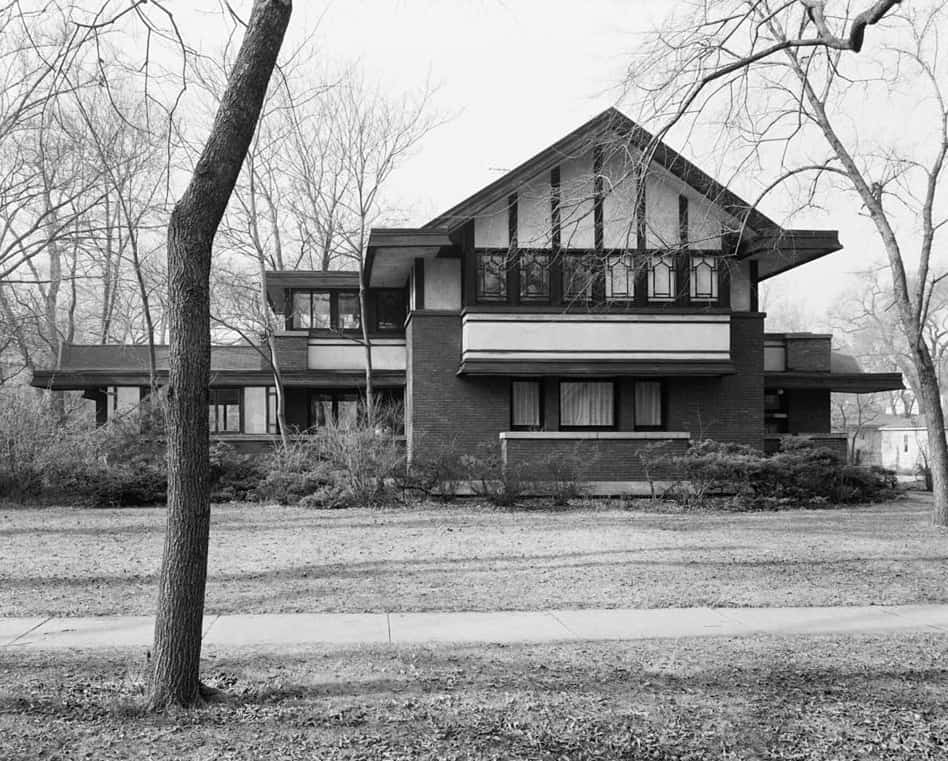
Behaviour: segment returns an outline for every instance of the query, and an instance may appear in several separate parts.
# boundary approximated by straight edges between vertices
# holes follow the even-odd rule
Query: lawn
[[[204,662],[205,680],[229,690],[229,701],[196,711],[144,717],[139,711],[141,666],[129,653],[85,655],[22,653],[0,665],[0,758],[7,759],[247,759],[419,759],[572,759],[634,759],[644,761],[680,759],[835,759],[943,759],[948,757],[948,643],[942,635],[729,639],[463,648],[408,647],[343,651],[313,650],[284,655],[236,654]]]
[[[254,505],[215,505],[212,520],[207,607],[211,613],[536,609],[601,607],[847,605],[947,602],[945,572],[948,549],[946,534],[930,529],[928,498],[917,496],[893,503],[856,508],[744,514],[703,513],[673,515],[594,507],[558,511],[499,511],[473,505],[331,511]],[[163,509],[104,510],[53,508],[0,510],[0,612],[1,616],[139,614],[153,613],[162,544]]]

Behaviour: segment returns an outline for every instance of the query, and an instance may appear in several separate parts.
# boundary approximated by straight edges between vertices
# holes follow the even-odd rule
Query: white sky
[[[617,103],[618,86],[641,36],[659,23],[671,4],[657,0],[588,0],[582,3],[551,0],[336,0],[328,4],[296,0],[288,46],[318,25],[315,37],[327,62],[338,65],[358,59],[369,81],[375,79],[396,93],[417,90],[428,80],[438,86],[435,107],[451,118],[427,137],[393,177],[388,197],[407,213],[393,222],[405,226],[420,225],[558,139],[600,111]],[[771,295],[801,303],[817,330],[846,282],[846,275],[882,255],[874,233],[851,202],[829,196],[824,203],[826,212],[793,219],[793,227],[837,228],[846,249],[772,280]],[[209,51],[217,46],[225,28],[215,0],[201,0],[184,29],[189,40]],[[700,146],[690,146],[683,151],[711,175],[716,169],[700,156]],[[781,222],[781,209],[771,202],[761,208]],[[249,1],[234,6],[246,14]]]

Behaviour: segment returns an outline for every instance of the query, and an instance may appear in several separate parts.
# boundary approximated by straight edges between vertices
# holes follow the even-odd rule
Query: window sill
[[[692,438],[689,432],[651,431],[586,431],[510,431],[500,432],[498,437],[502,440],[521,439],[548,440],[567,439],[631,440],[686,440]]]

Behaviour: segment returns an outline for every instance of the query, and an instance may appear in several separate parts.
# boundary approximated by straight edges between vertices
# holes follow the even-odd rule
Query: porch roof
[[[825,390],[844,393],[868,393],[904,389],[901,373],[804,372],[799,371],[765,372],[765,386],[792,389]]]

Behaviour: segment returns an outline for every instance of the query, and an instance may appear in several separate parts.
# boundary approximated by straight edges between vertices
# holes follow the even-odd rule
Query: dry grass
[[[190,761],[214,759],[378,759],[423,761],[438,759],[635,759],[641,761],[680,759],[815,759],[943,759],[948,757],[948,681],[945,637],[935,635],[888,637],[720,639],[475,648],[387,648],[338,652],[315,650],[282,656],[234,656],[205,663],[205,678],[229,691],[230,701],[197,711],[157,716],[141,716],[136,688],[141,670],[122,653],[88,657],[23,653],[0,666],[0,759],[180,759]]]
[[[930,528],[928,500],[915,497],[895,503],[851,509],[745,514],[668,515],[611,509],[506,512],[468,505],[414,509],[321,511],[251,505],[216,506],[213,515],[207,609],[217,613],[525,609],[601,607],[842,605],[948,602],[945,572],[948,549],[944,534]],[[160,509],[98,510],[59,508],[0,510],[0,615],[147,614],[153,610],[165,512]]]

